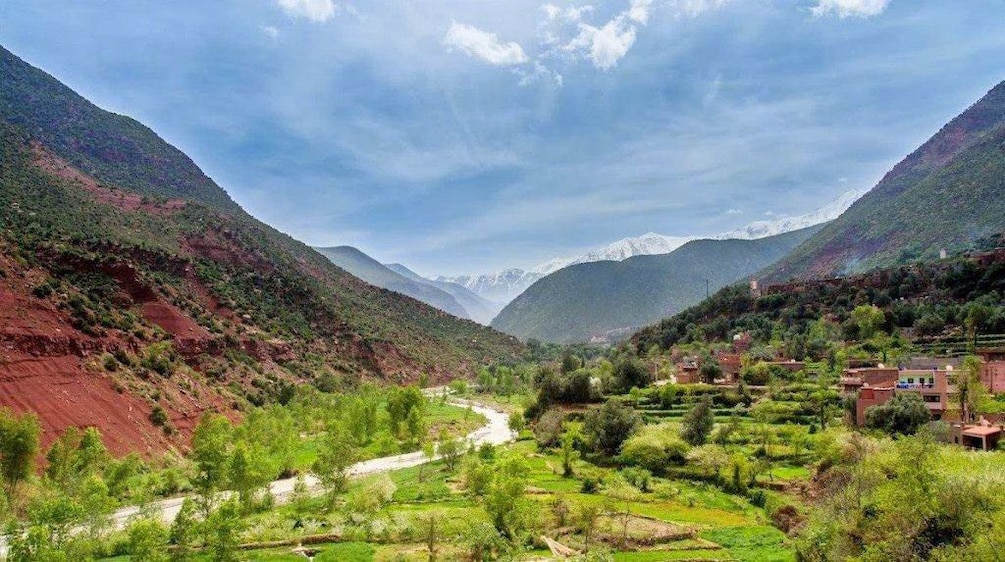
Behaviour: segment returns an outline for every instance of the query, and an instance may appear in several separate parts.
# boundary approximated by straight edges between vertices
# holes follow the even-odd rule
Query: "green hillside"
[[[688,243],[669,254],[633,257],[620,262],[597,262],[574,265],[555,272],[538,281],[507,306],[492,323],[492,327],[525,339],[531,338],[562,343],[586,341],[595,336],[626,334],[633,329],[657,321],[696,303],[706,296],[706,290],[714,290],[745,277],[778,260],[821,228],[820,226],[757,240],[699,240]]]
[[[226,193],[200,170],[188,156],[164,141],[150,129],[131,118],[102,110],[41,70],[26,63],[0,46],[0,120],[18,126],[32,138],[83,172],[104,183],[146,195],[183,198],[207,204],[221,209],[235,211],[239,208]]]
[[[411,297],[460,318],[469,319],[468,311],[451,295],[431,285],[415,281],[399,274],[356,248],[348,246],[314,248],[336,265],[370,284]]]
[[[1004,81],[940,130],[937,134],[898,164],[869,192],[837,219],[765,273],[766,278],[773,281],[829,277],[858,272],[915,260],[936,258],[943,247],[951,253],[971,248],[975,240],[999,231],[1005,222],[1005,85]]]

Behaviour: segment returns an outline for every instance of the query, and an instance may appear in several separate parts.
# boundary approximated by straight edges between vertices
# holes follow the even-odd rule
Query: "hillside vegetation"
[[[524,339],[532,338],[565,343],[586,341],[595,336],[605,336],[620,333],[627,335],[630,330],[656,321],[696,303],[706,296],[706,289],[714,290],[753,273],[779,259],[820,228],[819,226],[757,240],[699,240],[690,242],[669,254],[633,257],[620,262],[609,261],[579,264],[562,269],[538,281],[507,306],[492,323],[493,327]]]
[[[963,347],[981,333],[998,334],[1005,332],[1005,257],[998,253],[979,260],[962,257],[921,264],[906,265],[843,278],[768,286],[756,297],[745,284],[726,287],[701,303],[636,333],[631,339],[639,351],[656,347],[667,349],[678,344],[726,341],[734,334],[748,330],[757,342],[783,341],[789,357],[822,359],[827,347],[820,342],[827,325],[854,337],[859,329],[852,315],[855,308],[864,305],[877,307],[883,314],[883,329],[889,333],[905,330],[923,345],[927,343],[941,354],[948,348]],[[1003,243],[997,235],[982,242],[986,246]]]
[[[1005,222],[1005,85],[1004,81],[959,116],[946,125],[934,136],[893,168],[871,191],[855,203],[843,214],[777,264],[767,270],[765,276],[772,281],[832,277],[915,260],[936,258],[942,248],[952,252],[969,249],[975,240],[999,231]]]

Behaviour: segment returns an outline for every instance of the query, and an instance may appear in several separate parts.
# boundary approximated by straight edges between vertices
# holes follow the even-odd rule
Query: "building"
[[[676,371],[675,380],[676,384],[694,384],[700,382],[700,369],[696,360],[686,358],[681,362],[676,365]]]
[[[983,349],[976,352],[982,361],[980,376],[982,382],[991,393],[996,394],[1005,392],[1005,349]]]
[[[898,393],[917,393],[925,404],[929,411],[933,420],[944,420],[952,406],[952,400],[955,390],[951,383],[953,371],[953,367],[949,365],[942,369],[923,369],[889,368],[881,366],[845,370],[841,380],[842,389],[848,394],[856,394],[855,422],[857,426],[865,425],[865,413],[868,407],[882,405]]]
[[[972,448],[986,451],[996,449],[1003,434],[1003,425],[992,424],[982,416],[977,424],[952,423],[947,438],[949,442]]]
[[[881,365],[873,367],[850,368],[845,370],[840,381],[843,392],[847,394],[851,394],[855,393],[864,386],[874,387],[889,388],[895,386],[900,374],[900,369],[893,367],[887,367]]]

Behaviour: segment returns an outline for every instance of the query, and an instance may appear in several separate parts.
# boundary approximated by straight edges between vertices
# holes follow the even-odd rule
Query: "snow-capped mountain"
[[[869,189],[862,190],[849,190],[825,205],[809,213],[791,217],[783,217],[772,220],[757,221],[749,224],[745,227],[717,235],[716,239],[757,239],[797,230],[834,220],[846,210],[857,200],[867,193]]]
[[[439,276],[435,280],[457,283],[487,299],[502,304],[507,304],[540,278],[570,265],[600,261],[620,261],[638,255],[653,255],[670,253],[686,243],[701,238],[720,239],[757,239],[802,229],[835,219],[869,190],[848,190],[818,209],[802,215],[753,222],[741,228],[710,236],[671,236],[650,232],[637,237],[625,238],[589,252],[577,258],[556,258],[540,264],[529,270],[509,269],[500,272],[469,276],[447,277]]]
[[[433,280],[456,283],[461,285],[484,298],[499,304],[504,305],[512,300],[537,280],[543,277],[548,273],[533,271],[528,271],[516,268],[511,268],[499,272],[470,276],[458,276],[454,277],[436,276]],[[548,272],[561,269],[559,267]]]
[[[649,255],[670,253],[687,242],[695,239],[695,237],[668,236],[650,232],[637,237],[623,239],[588,253],[576,259],[570,261],[567,265],[600,261],[620,261],[636,255]]]

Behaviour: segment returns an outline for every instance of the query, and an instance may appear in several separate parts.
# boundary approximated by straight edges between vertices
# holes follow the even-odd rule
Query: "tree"
[[[364,528],[368,539],[372,530],[372,524],[379,513],[392,499],[397,487],[387,474],[379,474],[364,479],[349,492],[346,499],[346,508],[353,523]]]
[[[174,556],[176,560],[186,560],[195,549],[200,529],[200,523],[196,518],[196,505],[191,498],[185,498],[180,510],[171,526],[169,534],[169,543],[175,547]]]
[[[235,445],[229,468],[229,480],[233,488],[238,494],[240,503],[245,513],[251,510],[254,502],[256,491],[270,482],[271,478],[270,472],[263,462],[265,456],[264,452],[257,447],[252,447],[242,441]]]
[[[614,378],[621,392],[628,392],[632,387],[643,388],[649,386],[652,382],[653,376],[637,358],[633,357],[623,357],[615,363],[614,374]]]
[[[859,305],[851,312],[851,318],[857,327],[860,340],[868,340],[878,331],[882,329],[886,321],[885,315],[882,310],[874,305]]]
[[[519,434],[525,427],[525,420],[524,416],[521,412],[515,411],[509,415],[508,420],[508,425],[509,429],[515,433]]]
[[[707,478],[720,479],[722,469],[729,463],[730,459],[724,448],[718,445],[709,444],[705,444],[691,449],[687,454],[687,462],[697,467],[700,472]]]
[[[978,303],[974,303],[968,306],[966,317],[964,323],[971,337],[972,346],[976,349],[978,335],[980,331],[992,316],[992,311],[988,306]]]
[[[212,512],[205,522],[207,540],[205,545],[209,550],[213,560],[217,562],[226,562],[237,560],[238,547],[240,543],[240,533],[243,527],[240,504],[234,498],[224,502]]]
[[[567,422],[562,425],[565,429],[561,437],[561,454],[564,477],[571,477],[574,473],[574,469],[573,464],[578,457],[579,452],[576,448],[577,443],[582,439],[582,423],[576,422]]]
[[[598,521],[602,513],[601,505],[593,504],[580,504],[574,515],[575,524],[577,528],[584,536],[584,552],[589,553],[590,543],[592,538]]]
[[[40,430],[38,418],[31,413],[16,417],[6,410],[0,410],[0,473],[3,479],[6,494],[8,498],[13,498],[18,484],[27,478],[34,472],[35,460],[38,454]]]
[[[866,427],[883,430],[890,434],[912,435],[930,420],[930,412],[919,394],[910,392],[896,393],[886,404],[868,407],[865,413]]]
[[[407,433],[410,441],[414,443],[419,444],[425,440],[426,430],[426,425],[419,409],[417,408],[412,408],[407,416],[406,421]]]
[[[442,538],[442,521],[444,517],[441,511],[428,511],[418,518],[419,533],[425,544],[428,552],[428,558],[429,562],[436,562],[438,550],[438,545]]]
[[[496,462],[492,476],[487,492],[482,501],[483,506],[496,530],[503,536],[510,539],[514,539],[527,523],[527,510],[529,506],[523,500],[524,490],[526,486],[529,468],[522,458],[514,454],[510,454]]]
[[[701,399],[682,419],[681,437],[694,447],[705,443],[714,426],[714,417],[711,399],[708,395],[704,395]]]
[[[722,376],[722,368],[716,360],[710,358],[702,364],[699,370],[699,374],[702,382],[709,384],[715,383],[713,382]]]
[[[988,399],[988,393],[980,377],[981,363],[979,357],[969,356],[964,359],[962,369],[954,376],[957,389],[957,398],[960,404],[961,420],[966,423],[975,421]]]
[[[327,492],[329,506],[334,505],[336,496],[346,490],[348,481],[348,471],[358,458],[358,452],[344,435],[331,429],[324,439],[312,468],[313,472]]]
[[[136,519],[130,523],[126,531],[128,538],[128,549],[131,561],[138,562],[167,562],[170,558],[167,553],[169,534],[168,529],[157,516]]]
[[[617,454],[623,442],[633,434],[641,424],[641,418],[635,410],[617,400],[610,399],[599,408],[591,410],[586,414],[584,426],[587,438],[596,450],[605,454],[612,456]]]
[[[436,456],[436,447],[434,443],[425,443],[421,449],[424,463],[419,464],[418,480],[421,484],[425,479],[425,471],[428,465],[434,461]]]
[[[231,443],[232,427],[228,419],[222,416],[213,414],[207,414],[201,419],[194,432],[192,440],[192,452],[191,456],[195,463],[197,472],[194,483],[202,498],[204,517],[208,517],[214,494],[227,481],[230,458],[229,452]]]
[[[441,456],[449,472],[453,472],[456,468],[463,451],[464,447],[461,441],[449,438],[445,433],[442,433],[436,449],[438,454]]]
[[[622,523],[622,529],[621,546],[623,547],[627,544],[628,534],[628,529],[632,516],[631,510],[632,504],[638,500],[640,496],[639,490],[623,479],[624,478],[614,478],[606,485],[604,493],[615,502],[620,502],[622,506],[618,513]]]

